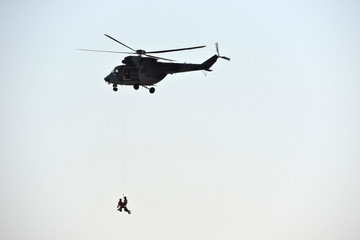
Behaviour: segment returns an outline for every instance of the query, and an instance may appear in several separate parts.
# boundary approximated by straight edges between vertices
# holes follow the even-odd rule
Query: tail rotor
[[[230,58],[225,56],[221,56],[219,53],[219,49],[217,41],[215,44],[217,53],[217,56],[220,58],[222,58],[226,60],[230,61]]]

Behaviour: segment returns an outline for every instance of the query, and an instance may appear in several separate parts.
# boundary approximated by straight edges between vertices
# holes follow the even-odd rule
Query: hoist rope
[[[127,108],[126,97],[124,93],[123,95],[123,110],[121,114],[122,116],[122,131],[121,135],[122,139],[122,152],[121,156],[122,160],[122,190],[123,196],[125,196],[126,184],[126,142],[126,131],[127,125],[126,127],[127,117]]]

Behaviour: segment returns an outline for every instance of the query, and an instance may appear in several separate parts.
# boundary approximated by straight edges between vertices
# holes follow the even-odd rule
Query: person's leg
[[[130,214],[132,212],[126,208],[128,207],[123,208],[126,209],[124,210]]]

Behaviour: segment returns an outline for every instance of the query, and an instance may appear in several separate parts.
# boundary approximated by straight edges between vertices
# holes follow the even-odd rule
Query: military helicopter
[[[206,46],[200,46],[184,48],[154,51],[136,50],[128,46],[114,38],[106,34],[103,34],[107,37],[133,51],[132,52],[105,51],[101,50],[79,49],[77,50],[87,51],[113,53],[132,54],[136,54],[139,56],[126,56],[122,61],[123,65],[116,66],[109,75],[107,75],[104,79],[107,83],[113,85],[113,91],[118,91],[117,85],[131,85],[136,91],[141,86],[149,90],[151,94],[155,92],[153,85],[161,81],[169,74],[201,70],[210,71],[210,67],[216,62],[219,57],[229,61],[231,59],[224,56],[220,56],[219,52],[218,43],[215,44],[217,53],[201,64],[188,64],[174,63],[174,60],[150,55],[151,54],[156,54],[179,51],[198,49]],[[164,60],[169,62],[160,62],[157,60]]]

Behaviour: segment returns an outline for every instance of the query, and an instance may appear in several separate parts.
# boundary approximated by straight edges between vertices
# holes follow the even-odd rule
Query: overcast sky
[[[9,240],[112,239],[201,239],[298,240],[339,239],[360,240],[360,5],[358,1],[293,0],[289,1],[227,1],[111,1],[41,1],[1,0],[0,5],[0,197],[0,238]],[[148,51],[206,45],[204,49],[160,55],[180,62],[201,63],[216,53],[214,42],[219,42],[220,53],[231,58],[230,62],[220,59],[206,76],[201,72],[182,73],[168,76],[156,86],[156,93],[150,94],[145,88],[120,87],[116,93],[103,79],[115,66],[120,65],[125,55],[75,51],[80,48],[127,51],[124,47],[105,37],[105,32],[135,49],[144,49]],[[116,211],[117,202],[124,192],[128,197],[131,215]]]

